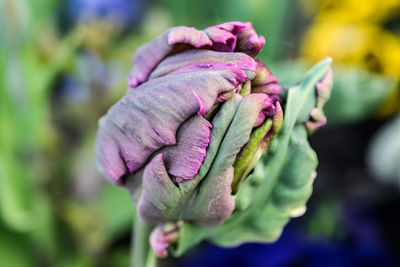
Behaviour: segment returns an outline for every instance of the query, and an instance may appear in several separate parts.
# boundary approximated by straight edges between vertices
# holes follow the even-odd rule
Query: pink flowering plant
[[[155,39],[137,50],[134,57],[134,67],[129,76],[129,89],[125,96],[113,106],[100,121],[96,144],[96,151],[98,166],[110,182],[127,188],[130,192],[137,211],[135,226],[132,264],[136,266],[150,265],[155,262],[153,256],[165,257],[170,253],[178,257],[203,240],[208,240],[222,246],[233,246],[246,242],[272,242],[278,238],[288,220],[304,213],[306,201],[311,194],[317,161],[316,154],[309,145],[307,136],[327,122],[322,109],[329,97],[332,80],[330,67],[331,59],[327,58],[312,68],[301,81],[292,86],[277,85],[279,81],[261,60],[254,60],[265,44],[265,37],[257,35],[251,23],[228,22],[201,30],[184,26],[171,28]]]

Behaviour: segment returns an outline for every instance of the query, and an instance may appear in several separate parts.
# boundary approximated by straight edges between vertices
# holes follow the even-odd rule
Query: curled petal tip
[[[330,96],[333,82],[333,75],[332,70],[330,67],[327,72],[321,81],[317,82],[315,85],[317,96],[316,102],[316,106],[311,110],[310,115],[310,120],[306,121],[306,126],[309,133],[310,134],[314,133],[317,129],[325,125],[327,121],[323,111],[323,108]]]
[[[265,43],[265,38],[262,36],[257,35],[251,23],[247,22],[249,23],[245,23],[245,27],[238,36],[238,42],[236,50],[242,52],[243,52],[253,57],[257,56],[263,47]]]
[[[175,223],[168,223],[166,224],[162,224],[157,226],[152,232],[149,239],[151,249],[152,249],[155,254],[158,258],[165,258],[169,255],[167,249],[169,245],[170,244],[177,241],[178,237],[178,225]]]
[[[158,226],[152,232],[149,240],[151,248],[155,254],[158,258],[166,258],[168,255],[167,249],[169,245],[164,239],[164,235],[162,229],[162,227]]]
[[[317,121],[311,121],[309,120],[305,122],[305,125],[309,134],[312,134],[321,127],[325,125],[326,125],[327,121],[326,117],[324,116],[321,120]]]
[[[172,28],[168,34],[168,45],[172,45],[180,43],[188,44],[194,46],[192,47],[200,48],[207,45],[212,45],[212,42],[204,31],[201,31],[196,29],[192,27],[181,26],[177,26],[179,27]]]

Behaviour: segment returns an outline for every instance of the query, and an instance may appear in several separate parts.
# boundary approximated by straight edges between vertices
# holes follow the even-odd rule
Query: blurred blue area
[[[139,23],[144,14],[143,11],[145,4],[145,0],[67,0],[67,12],[73,21],[82,22],[98,20],[107,20],[112,22],[121,27],[128,27],[133,25]]]
[[[381,236],[377,231],[379,225],[376,223],[372,214],[366,213],[361,213],[355,210],[347,211],[344,215],[343,225],[339,225],[347,232],[348,236],[339,238],[332,237],[332,238],[311,237],[305,233],[297,219],[288,224],[284,232],[279,240],[273,244],[246,244],[237,248],[229,249],[225,249],[217,247],[211,244],[204,244],[194,252],[191,256],[187,256],[178,266],[185,267],[196,267],[207,266],[211,267],[224,266],[246,267],[249,266],[256,267],[267,266],[272,267],[295,266],[307,266],[314,267],[330,266],[334,267],[353,266],[396,266],[394,259],[383,241]]]

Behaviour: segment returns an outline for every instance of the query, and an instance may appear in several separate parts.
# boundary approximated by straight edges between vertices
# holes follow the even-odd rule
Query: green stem
[[[157,258],[153,251],[150,249],[148,253],[148,255],[146,265],[145,267],[156,267],[157,265]]]
[[[136,214],[132,231],[134,236],[132,237],[133,242],[131,246],[131,267],[142,267],[147,266],[146,263],[149,253],[151,250],[149,244],[149,238],[152,228],[151,226],[145,223],[140,219]]]

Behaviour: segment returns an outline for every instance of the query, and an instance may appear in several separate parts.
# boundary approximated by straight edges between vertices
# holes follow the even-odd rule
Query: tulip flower
[[[126,184],[133,193],[140,190],[140,196],[137,200],[138,213],[146,222],[155,224],[174,220],[191,220],[207,226],[214,226],[220,224],[230,215],[234,208],[234,202],[231,193],[231,186],[234,174],[233,165],[236,157],[242,147],[248,142],[251,132],[269,118],[274,118],[277,106],[281,112],[277,96],[280,92],[277,79],[261,61],[256,61],[252,58],[258,54],[265,42],[264,38],[256,34],[250,23],[231,22],[211,27],[202,31],[186,27],[172,28],[153,41],[139,48],[135,55],[135,66],[131,73],[129,80],[131,87],[126,95],[110,109],[107,115],[101,119],[97,141],[98,163],[111,182],[122,185]],[[263,131],[263,138],[269,132]]]
[[[288,104],[281,101],[290,95],[278,85],[278,80],[261,60],[255,60],[265,43],[264,37],[257,35],[251,23],[228,22],[201,30],[184,26],[171,28],[155,39],[137,50],[134,57],[134,67],[129,76],[129,89],[125,96],[113,106],[100,121],[96,144],[97,163],[104,174],[112,183],[128,188],[136,205],[138,216],[144,223],[157,226],[150,238],[151,246],[158,257],[166,257],[169,243],[180,242],[182,228],[194,226],[202,229],[223,227],[225,221],[241,209],[240,205],[235,209],[236,198],[241,200],[241,190],[253,172],[258,174],[256,165],[270,149],[281,128],[285,123],[283,106]],[[326,122],[321,109],[329,96],[330,76],[324,68],[307,86],[312,89],[319,82],[314,95],[307,91],[310,96],[319,100],[309,102],[316,107],[304,110],[307,114],[300,126],[312,132]],[[304,173],[308,177],[312,176],[315,168],[313,164],[311,170]],[[172,233],[165,229],[163,225],[174,225]],[[296,122],[295,118],[289,119],[288,123]],[[282,159],[277,167],[286,162]],[[290,135],[292,128],[284,133]],[[303,107],[304,100],[297,107]]]

